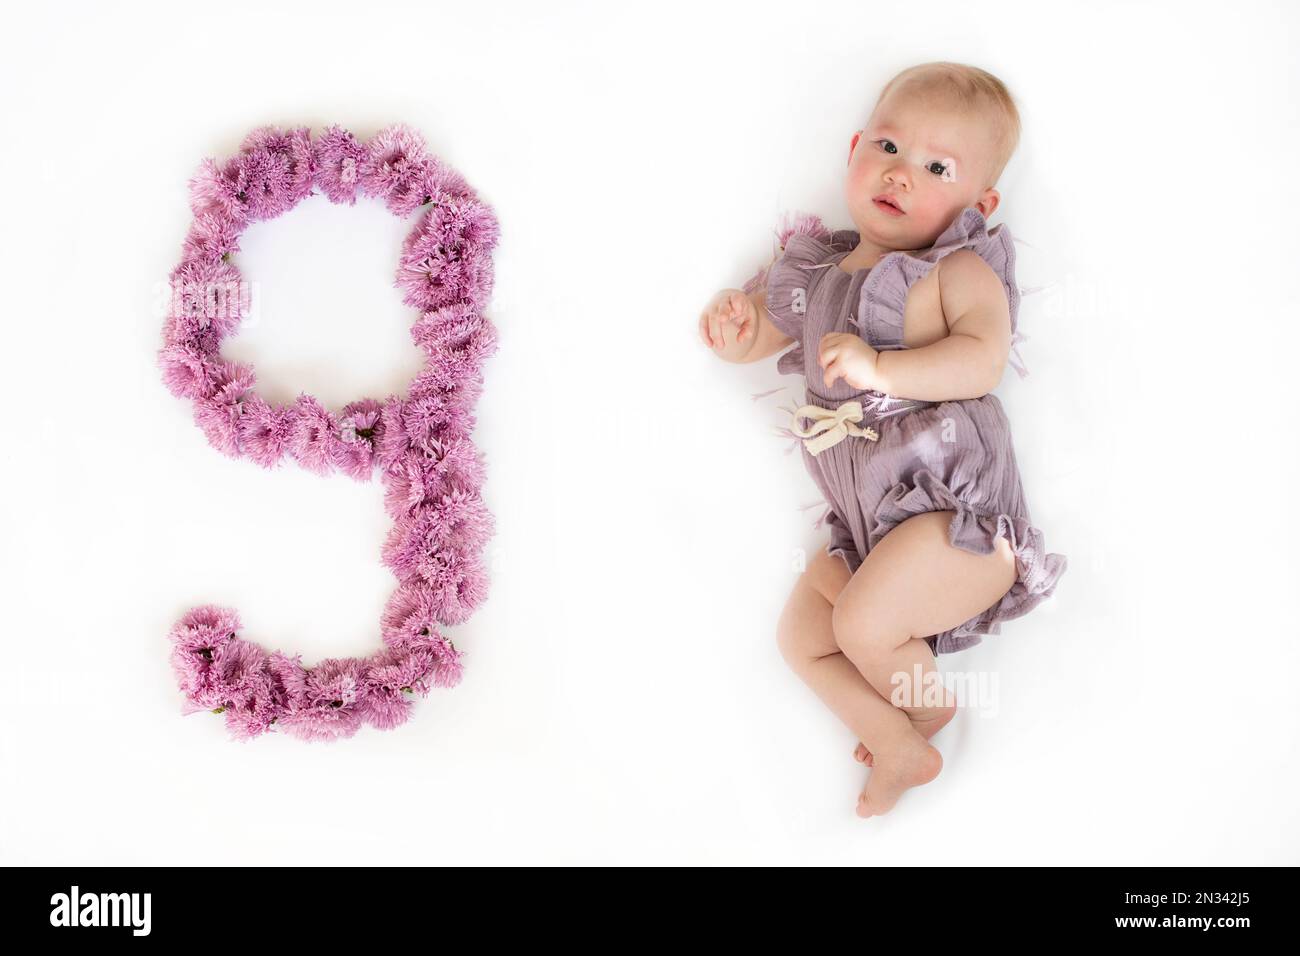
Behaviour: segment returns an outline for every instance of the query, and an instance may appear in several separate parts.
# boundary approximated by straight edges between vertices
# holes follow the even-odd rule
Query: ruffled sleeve
[[[781,255],[769,268],[766,283],[766,301],[769,318],[781,332],[797,341],[802,340],[807,305],[809,278],[809,267],[816,264],[823,247],[806,235],[793,235],[788,241]]]
[[[1016,252],[1013,237],[1005,223],[989,229],[985,218],[977,207],[968,207],[936,243],[932,251],[941,257],[957,249],[971,248],[990,266],[1001,281],[1008,299],[1013,352],[1017,343],[1023,338],[1018,329],[1021,292],[1015,276]],[[1010,361],[1022,378],[1029,373],[1014,356]]]
[[[830,232],[819,217],[809,214],[797,214],[792,220],[787,217],[775,230],[778,244],[778,254],[774,262],[746,285],[746,292],[761,288],[765,290],[767,315],[777,329],[794,340],[794,345],[780,356],[777,363],[778,372],[785,374],[802,374],[804,370],[803,340],[812,268],[832,252]]]
[[[1015,275],[1016,252],[1013,238],[1005,223],[989,229],[985,218],[978,208],[972,206],[963,210],[928,251],[917,254],[900,252],[892,253],[880,262],[862,288],[858,315],[871,327],[884,332],[884,347],[901,347],[906,298],[911,286],[930,272],[942,257],[960,249],[971,249],[989,264],[1002,283],[1008,300],[1013,352],[1010,362],[1022,378],[1028,374],[1016,350],[1016,345],[1025,338],[1018,330],[1019,310],[1021,294]]]

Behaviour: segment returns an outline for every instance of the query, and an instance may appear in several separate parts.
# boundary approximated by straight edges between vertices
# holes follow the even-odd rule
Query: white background
[[[1300,863],[1297,814],[1295,418],[1296,14],[1284,4],[853,3],[608,5],[339,3],[24,7],[2,40],[5,449],[0,484],[4,651],[0,673],[0,862],[21,864],[438,863]],[[1021,103],[1025,133],[994,217],[1022,240],[1020,285],[1050,287],[1023,302],[1025,381],[1009,370],[998,391],[1011,419],[1032,518],[1070,565],[1053,601],[940,666],[997,676],[997,716],[965,711],[937,737],[945,771],[880,819],[853,816],[865,772],[850,758],[854,739],[781,662],[773,637],[800,550],[824,547],[813,483],[768,430],[780,413],[749,394],[801,380],[715,360],[696,338],[697,312],[715,289],[739,284],[772,250],[772,227],[785,210],[806,209],[848,227],[839,185],[849,138],[888,76],[933,58],[974,62],[1002,76]],[[488,365],[476,436],[490,467],[484,494],[497,519],[489,600],[452,635],[467,652],[464,683],[420,701],[408,726],[322,746],[274,734],[240,745],[211,714],[185,716],[167,661],[166,630],[187,608],[207,601],[239,608],[248,638],[317,659],[377,648],[379,612],[395,582],[378,557],[387,528],[380,487],[226,459],[210,447],[154,366],[161,323],[154,304],[189,223],[185,184],[203,156],[228,156],[253,126],[341,123],[364,137],[395,120],[412,124],[494,204],[503,226],[492,314],[502,345]],[[226,354],[256,363],[262,394],[285,402],[304,389],[331,405],[402,390],[420,363],[391,274],[405,226],[371,201],[336,208],[318,196],[276,222],[250,228],[236,261],[264,295],[260,322],[227,343]]]

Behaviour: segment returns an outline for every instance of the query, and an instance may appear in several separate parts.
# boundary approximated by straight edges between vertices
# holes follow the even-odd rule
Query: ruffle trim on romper
[[[859,306],[853,323],[859,327],[889,332],[889,340],[877,344],[888,348],[901,347],[906,300],[911,286],[927,275],[943,257],[962,249],[972,249],[992,268],[1002,282],[1008,301],[1012,340],[1008,362],[1022,379],[1029,374],[1019,354],[1018,343],[1028,338],[1018,330],[1021,294],[1038,290],[1021,290],[1015,279],[1016,252],[1012,235],[1004,223],[989,230],[985,216],[974,206],[964,209],[928,250],[917,253],[898,251],[887,254],[872,268],[860,291]],[[845,237],[851,249],[860,238],[855,231],[835,233],[836,240]]]
[[[790,238],[795,235],[806,235],[826,243],[831,241],[831,232],[824,224],[820,217],[809,213],[786,213],[774,230],[775,248],[772,262],[758,270],[741,286],[744,292],[751,293],[766,286],[770,269],[783,255]]]
[[[994,553],[997,537],[1006,537],[1016,558],[1017,580],[1000,601],[979,615],[943,633],[925,638],[937,654],[952,653],[981,643],[983,635],[999,635],[1001,622],[1021,617],[1052,595],[1069,562],[1064,555],[1046,552],[1041,531],[1031,525],[1027,519],[1007,514],[986,514],[977,511],[959,498],[929,469],[921,468],[914,473],[912,487],[901,481],[884,495],[875,510],[869,532],[869,550],[902,522],[916,515],[934,511],[954,510],[956,514],[949,526],[950,544],[980,555]],[[854,552],[851,570],[855,572],[861,563]]]
[[[831,254],[849,251],[852,247],[843,243],[839,233],[832,234],[819,217],[811,214],[797,214],[792,218],[788,216],[775,229],[778,245],[775,260],[750,278],[743,287],[747,293],[760,289],[765,290],[768,317],[776,328],[794,341],[779,357],[776,366],[779,374],[804,374],[804,323],[811,276],[819,269],[834,268],[833,263],[823,261]]]

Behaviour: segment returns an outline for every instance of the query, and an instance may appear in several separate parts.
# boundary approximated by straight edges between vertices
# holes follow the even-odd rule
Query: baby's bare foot
[[[908,714],[913,727],[925,740],[929,740],[955,716],[957,709],[955,698],[949,693],[948,704],[942,707],[928,708],[924,712]],[[862,743],[858,743],[854,751],[854,759],[867,766],[873,766],[874,759],[872,754]]]
[[[866,784],[858,799],[856,814],[863,818],[888,812],[906,790],[932,781],[941,772],[943,760],[940,752],[917,734],[908,734],[897,744],[893,744],[877,753]]]

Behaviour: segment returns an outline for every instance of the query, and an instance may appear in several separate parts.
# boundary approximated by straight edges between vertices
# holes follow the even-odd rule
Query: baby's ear
[[[987,221],[1000,204],[1000,194],[997,190],[990,187],[976,204]]]

